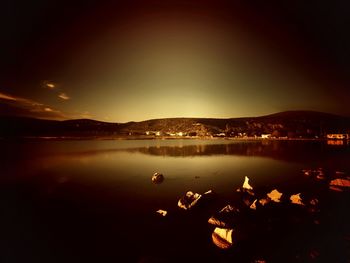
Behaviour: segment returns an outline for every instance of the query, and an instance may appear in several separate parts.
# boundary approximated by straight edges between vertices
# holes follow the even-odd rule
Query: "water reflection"
[[[34,162],[36,158],[45,159],[49,158],[62,159],[79,159],[86,162],[90,156],[98,155],[102,155],[106,156],[120,152],[137,153],[141,153],[147,155],[169,157],[185,157],[204,156],[227,155],[264,157],[278,160],[291,161],[318,160],[331,157],[335,154],[340,155],[350,153],[350,147],[342,141],[270,141],[266,140],[260,141],[226,141],[176,140],[163,141],[151,140],[146,140],[142,141],[82,141],[44,142],[25,142],[19,143],[1,142],[1,149],[0,156],[2,165],[21,162]],[[333,147],[334,145],[343,147]]]
[[[346,142],[343,140],[327,140],[327,145],[340,145],[341,146],[345,144]]]
[[[123,149],[123,151],[134,152],[138,152],[149,155],[164,156],[178,157],[201,156],[226,155],[246,156],[269,157],[275,159],[296,161],[297,160],[303,160],[306,156],[309,158],[318,158],[320,153],[323,149],[325,145],[318,143],[298,143],[292,142],[292,143],[276,141],[269,142],[247,142],[243,143],[221,144],[194,145],[180,146],[167,146],[147,147],[143,147],[127,149]]]
[[[350,151],[347,145],[339,146],[329,145],[323,141],[261,141],[195,140],[145,140],[143,141],[44,141],[1,142],[0,163],[1,168],[0,185],[0,200],[4,215],[0,222],[7,230],[7,238],[14,237],[11,249],[15,251],[29,249],[36,256],[43,256],[43,246],[47,244],[45,262],[51,262],[55,249],[59,248],[60,262],[83,257],[86,263],[90,257],[95,263],[102,254],[117,262],[115,251],[116,246],[128,256],[134,255],[133,262],[150,252],[155,254],[154,245],[160,246],[166,258],[179,253],[183,247],[189,248],[188,252],[192,255],[214,255],[213,262],[217,261],[208,233],[208,225],[206,221],[211,214],[205,215],[206,220],[202,221],[195,217],[179,217],[177,203],[181,196],[190,190],[201,193],[211,189],[218,194],[214,210],[227,204],[228,200],[234,200],[237,188],[242,185],[245,176],[249,176],[253,187],[267,193],[275,188],[284,193],[293,194],[301,192],[309,186],[305,183],[308,179],[300,169],[323,167],[348,173],[350,169],[349,163]],[[164,173],[164,180],[162,184],[153,184],[150,177],[156,172]],[[155,214],[161,208],[170,213],[164,218]],[[190,233],[191,238],[183,238]],[[95,257],[89,253],[96,253]]]
[[[186,157],[205,156],[228,155],[254,157],[263,157],[286,161],[298,162],[327,159],[333,155],[335,151],[339,154],[344,153],[346,154],[350,152],[349,148],[345,145],[341,148],[336,148],[329,147],[328,143],[316,141],[259,141],[257,142],[240,142],[217,144],[203,144],[183,145],[182,143],[177,145],[167,145],[166,141],[161,144],[150,145],[139,147],[127,147],[108,149],[97,149],[86,151],[78,151],[63,154],[70,157],[77,156],[82,158],[94,155],[106,155],[119,152],[140,153],[147,155],[169,157]]]
[[[172,158],[178,158],[190,160],[194,158],[209,157],[261,157],[275,160],[305,164],[307,168],[309,164],[313,164],[323,166],[328,164],[334,167],[346,167],[350,153],[350,149],[349,145],[330,145],[325,141],[267,141],[269,140],[258,141],[199,140],[138,140],[134,141],[48,141],[41,141],[31,142],[27,141],[19,142],[1,142],[0,163],[3,176],[0,180],[4,180],[5,175],[28,175],[37,173],[37,171],[49,169],[68,162],[80,167],[88,167],[93,163],[108,162],[108,166],[115,165],[122,165],[123,161],[132,158],[135,164],[138,162],[142,163],[146,157],[163,157],[168,161]],[[193,165],[196,163],[192,161]]]

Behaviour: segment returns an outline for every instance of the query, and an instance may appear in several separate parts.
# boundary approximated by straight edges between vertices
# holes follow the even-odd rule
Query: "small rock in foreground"
[[[193,191],[188,191],[185,196],[182,197],[178,202],[178,207],[183,208],[181,209],[188,210],[192,208],[192,207],[196,205],[196,204],[200,199],[202,196],[203,195],[196,193],[191,192]]]
[[[166,216],[168,212],[165,210],[160,209],[156,211],[157,213],[164,217]]]
[[[163,174],[157,172],[153,174],[152,178],[151,178],[153,183],[158,184],[163,182],[164,181],[164,177]]]
[[[301,193],[297,193],[299,194],[292,195],[290,196],[290,200],[292,204],[302,205],[302,206],[306,205],[302,202],[302,198],[300,196]]]
[[[280,202],[280,200],[283,194],[281,193],[276,189],[273,190],[269,193],[266,195],[274,202],[278,202],[276,203]]]
[[[220,212],[215,215],[210,217],[208,221],[208,223],[217,227],[224,228],[229,228],[234,226],[237,225],[238,221],[240,220],[240,216],[239,211],[238,209],[230,205],[228,205],[221,209]]]
[[[232,239],[233,229],[228,229],[216,227],[213,232],[212,235],[212,240],[214,244],[218,247],[222,249],[227,249],[231,247],[232,247],[233,243]]]

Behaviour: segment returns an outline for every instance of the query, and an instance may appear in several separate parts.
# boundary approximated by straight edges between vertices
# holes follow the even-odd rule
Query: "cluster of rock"
[[[326,171],[322,168],[317,168],[319,169],[308,169],[302,170],[305,176],[322,181],[328,184],[329,188],[329,190],[340,192],[342,192],[346,189],[350,187],[350,177],[345,174],[344,172],[340,171],[334,171],[336,172],[330,174],[325,172]]]
[[[293,213],[296,211],[306,216],[304,217],[312,220],[311,224],[320,224],[320,220],[318,217],[320,210],[320,203],[319,198],[315,195],[310,195],[300,192],[286,194],[281,192],[277,189],[273,189],[269,192],[261,193],[255,192],[253,187],[249,184],[249,179],[246,175],[242,186],[235,191],[240,195],[240,201],[234,205],[228,204],[208,218],[208,222],[210,226],[214,227],[211,235],[212,241],[219,249],[228,249],[234,246],[240,239],[242,230],[248,224],[257,228],[264,228],[268,229],[273,227],[273,220],[271,220],[271,214],[277,215],[284,218],[281,220],[293,220]],[[350,186],[350,179],[344,172],[336,172],[331,175],[320,168],[315,170],[303,170],[304,175],[314,180],[325,182],[330,191],[343,191]],[[182,197],[178,201],[178,207],[183,210],[189,211],[195,207],[200,203],[209,201],[215,194],[210,190],[202,194],[189,191]],[[157,210],[159,214],[166,216],[167,212],[164,210]],[[293,211],[288,213],[288,215],[280,215],[285,211]],[[266,222],[267,226],[262,224]]]

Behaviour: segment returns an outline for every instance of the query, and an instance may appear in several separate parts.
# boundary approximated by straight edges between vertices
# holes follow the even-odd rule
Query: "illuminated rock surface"
[[[278,202],[276,203],[280,202],[280,200],[283,194],[281,193],[276,189],[273,190],[269,193],[266,195],[274,202]]]
[[[188,210],[195,206],[202,196],[203,195],[196,193],[191,192],[193,191],[188,191],[185,196],[182,197],[178,202],[178,207],[184,209],[184,210]]]
[[[151,179],[153,183],[158,184],[163,182],[164,181],[164,177],[163,174],[157,172],[155,173],[154,173]]]
[[[300,193],[293,195],[291,195],[290,199],[291,203],[300,205],[304,205],[303,201],[302,203],[302,198],[300,197]]]
[[[233,230],[234,229],[228,229],[216,227],[213,232],[212,235],[212,239],[214,244],[218,247],[222,249],[226,249],[230,248],[233,244],[232,238]]]

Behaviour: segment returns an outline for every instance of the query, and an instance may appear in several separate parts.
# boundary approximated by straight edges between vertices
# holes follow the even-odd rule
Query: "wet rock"
[[[337,178],[339,179],[335,179],[330,182],[330,185],[333,186],[348,187],[350,187],[350,180],[346,179],[341,179]]]
[[[255,199],[254,196],[253,196],[248,193],[242,193],[241,199],[244,205],[245,203],[245,206],[250,207],[253,203]]]
[[[299,194],[292,195],[290,196],[290,200],[292,204],[302,205],[302,206],[306,205],[302,202],[302,198],[300,196],[301,193],[297,193]]]
[[[273,190],[269,193],[267,195],[271,200],[271,201],[279,203],[281,198],[283,194],[281,193],[276,189]]]
[[[179,199],[178,203],[178,207],[185,210],[189,210],[190,209],[197,204],[197,202],[201,199],[202,195],[197,193],[193,193],[192,191],[188,191],[186,194],[186,195]]]
[[[215,215],[211,216],[208,221],[208,223],[221,228],[230,228],[236,226],[238,222],[240,219],[240,214],[239,216],[240,211],[236,207],[229,205],[227,205],[222,209]]]
[[[259,199],[255,199],[253,203],[250,205],[250,209],[255,210],[257,209],[257,205],[256,204],[258,200]]]
[[[305,176],[311,176],[312,174],[312,170],[308,169],[303,169],[302,172],[303,172]]]
[[[164,217],[166,216],[168,212],[165,210],[160,209],[156,211],[157,213]]]
[[[236,188],[236,192],[240,192],[247,193],[253,196],[254,196],[253,188],[249,183],[249,179],[246,175],[245,178],[243,185],[237,189]]]
[[[249,183],[249,179],[246,175],[245,178],[245,180],[243,184],[243,187],[241,188],[248,190],[253,190],[253,188]]]
[[[350,180],[348,179],[344,179],[336,178],[338,179],[331,180],[331,182],[329,184],[329,189],[334,191],[341,192],[350,187]]]
[[[216,193],[212,190],[210,190],[206,191],[203,195],[204,196],[208,196],[206,197],[211,196],[212,196]]]
[[[270,201],[270,199],[268,198],[263,198],[259,200],[259,203],[263,206],[267,205]]]
[[[224,213],[235,212],[237,211],[238,212],[240,211],[236,208],[230,205],[228,205],[226,206],[220,210],[220,213]]]
[[[324,169],[322,168],[318,168],[314,170],[310,169],[305,169],[301,171],[305,174],[303,175],[320,180],[324,180],[326,179],[326,175]]]
[[[231,247],[232,247],[233,243],[232,237],[233,233],[233,229],[228,229],[216,227],[213,232],[212,235],[212,240],[214,244],[218,247],[222,249],[227,249]]]
[[[153,183],[158,184],[162,183],[164,181],[164,177],[163,174],[157,172],[155,173],[154,173],[151,179]]]

